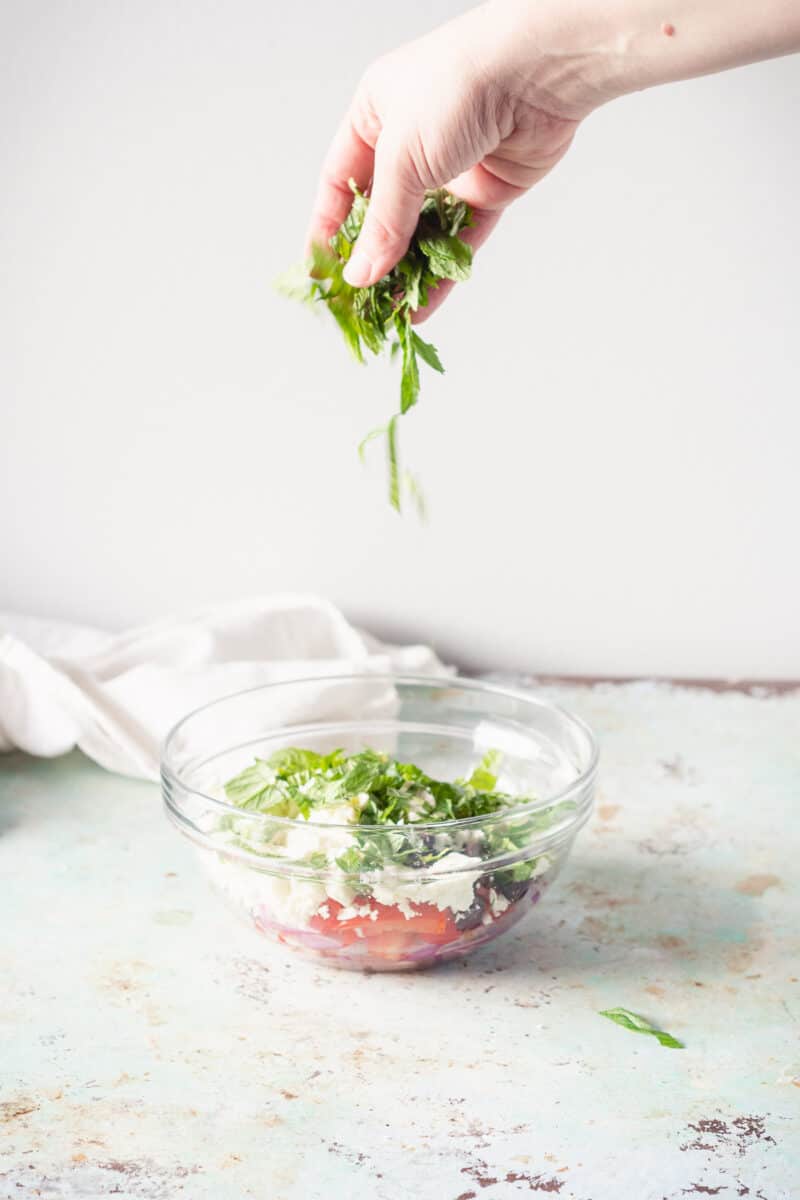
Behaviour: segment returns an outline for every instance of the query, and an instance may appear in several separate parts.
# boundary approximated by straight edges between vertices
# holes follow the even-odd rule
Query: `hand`
[[[403,255],[413,232],[425,189],[444,185],[475,208],[476,225],[462,236],[477,249],[495,226],[504,207],[544,177],[567,151],[580,121],[603,102],[625,93],[800,50],[800,2],[785,0],[668,0],[668,20],[661,0],[492,0],[380,59],[367,70],[325,160],[308,238],[324,244],[350,210],[349,177],[372,195],[368,215],[345,274],[350,283],[362,287],[378,281]],[[452,285],[440,286],[418,318],[431,315]]]
[[[344,276],[355,286],[369,286],[388,272],[404,254],[414,230],[425,190],[443,185],[473,206],[476,224],[462,235],[476,249],[488,237],[505,207],[544,177],[567,151],[580,120],[594,105],[588,89],[577,88],[562,60],[553,65],[542,52],[539,72],[531,70],[532,46],[526,49],[525,73],[519,72],[520,28],[511,18],[512,4],[488,4],[377,60],[365,73],[324,162],[308,240],[325,244],[349,211],[352,200],[349,178],[372,193],[368,215]],[[428,317],[454,285],[441,285],[416,319]],[[564,86],[558,89],[556,75],[564,75]]]

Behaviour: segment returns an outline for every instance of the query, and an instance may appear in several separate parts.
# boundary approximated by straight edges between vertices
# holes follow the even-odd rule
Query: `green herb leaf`
[[[280,772],[290,774],[300,771],[311,771],[323,768],[330,763],[331,756],[323,756],[312,750],[289,747],[277,751],[270,756],[268,764],[274,773]]]
[[[409,496],[415,506],[419,519],[424,522],[427,518],[427,508],[424,494],[416,477],[410,471],[404,471],[402,477],[402,489],[405,495]]]
[[[351,211],[327,247],[313,246],[309,263],[283,277],[277,286],[289,297],[327,306],[339,326],[348,348],[359,363],[364,361],[365,352],[378,356],[388,348],[392,357],[401,357],[400,414],[406,414],[417,402],[420,390],[418,358],[440,374],[444,369],[435,348],[411,329],[411,313],[427,304],[430,292],[442,279],[465,280],[470,274],[473,250],[458,237],[460,231],[473,223],[470,206],[441,189],[426,193],[416,230],[405,256],[387,275],[369,288],[353,288],[344,281],[343,273],[363,224],[370,200],[350,181],[353,197]],[[402,489],[398,463],[396,423],[394,417],[384,428],[387,444],[390,477],[389,502],[399,511],[404,489],[422,511],[419,489],[414,484]]]
[[[624,1008],[618,1007],[612,1009],[600,1011],[600,1015],[633,1032],[649,1035],[657,1039],[661,1045],[670,1048],[685,1048],[684,1044],[669,1034],[657,1028],[651,1024],[643,1017]]]
[[[352,874],[378,869],[387,862],[413,867],[431,865],[455,847],[421,831],[417,834],[413,826],[494,813],[505,807],[525,804],[527,799],[489,790],[491,772],[501,756],[491,750],[466,780],[446,781],[434,779],[414,763],[404,763],[370,748],[349,756],[339,749],[326,753],[291,746],[275,752],[268,760],[259,759],[226,784],[226,796],[238,808],[271,816],[313,819],[314,810],[332,806],[348,806],[343,823],[337,813],[336,824],[352,822],[354,842],[335,860],[340,869]],[[537,860],[512,861],[531,845],[531,824],[527,818],[510,816],[497,830],[485,832],[482,844],[486,858],[509,855],[511,865],[493,873],[498,883],[517,883],[531,877]],[[229,812],[221,817],[217,829],[236,845],[267,857],[280,853],[285,829]],[[320,850],[321,857],[306,860],[313,866],[325,868],[328,860]],[[385,826],[385,832],[360,831],[361,826]],[[476,778],[482,789],[472,785]]]
[[[444,373],[444,368],[439,358],[437,350],[432,344],[425,341],[412,329],[412,343],[418,355],[424,362],[435,370],[440,373]]]
[[[254,763],[246,768],[238,775],[225,784],[225,792],[228,800],[241,807],[249,807],[257,804],[267,790],[272,788],[276,779],[276,772],[268,762],[257,758]]]
[[[497,784],[496,770],[502,759],[502,753],[496,750],[491,750],[486,753],[478,766],[473,771],[466,784],[478,791],[492,792]]]
[[[417,401],[419,393],[419,373],[410,320],[410,311],[406,308],[396,310],[395,323],[402,354],[401,395],[401,414],[405,414]]]
[[[382,773],[386,762],[385,757],[372,751],[366,751],[351,760],[352,766],[345,776],[343,782],[343,789],[349,795],[354,795],[370,790]]]
[[[366,461],[365,455],[366,449],[370,443],[380,437],[387,436],[387,426],[381,426],[369,432],[358,445],[358,455],[362,462]]]
[[[395,510],[400,511],[400,480],[396,433],[396,425],[397,417],[393,415],[387,427],[387,451],[389,466],[389,497],[390,503]]]
[[[343,334],[345,341],[356,360],[360,363],[364,363],[359,326],[352,307],[346,294],[338,294],[328,299],[328,308],[336,320]]]
[[[315,297],[312,289],[309,284],[310,264],[304,263],[295,264],[284,272],[275,280],[273,285],[278,292],[287,298],[313,304]]]
[[[427,256],[430,271],[436,276],[459,282],[470,278],[472,263],[472,248],[457,236],[440,234],[434,237],[426,237],[419,240],[419,249]]]
[[[346,850],[336,858],[335,862],[344,874],[354,874],[362,871],[363,854],[357,845],[353,845]]]

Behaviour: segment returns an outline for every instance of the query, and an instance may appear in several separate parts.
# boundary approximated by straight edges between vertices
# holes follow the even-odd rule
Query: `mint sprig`
[[[458,234],[473,223],[471,207],[441,188],[426,193],[418,223],[406,254],[389,273],[369,288],[354,288],[344,280],[343,273],[363,224],[370,199],[350,180],[353,197],[351,211],[327,247],[313,246],[310,262],[303,268],[294,268],[277,282],[278,289],[291,298],[326,305],[338,324],[347,345],[356,360],[363,363],[365,351],[377,356],[389,348],[401,361],[399,412],[360,443],[359,451],[362,456],[367,443],[377,436],[385,436],[389,471],[389,502],[400,512],[404,490],[423,512],[419,486],[411,475],[401,475],[397,442],[396,419],[416,405],[420,391],[419,360],[440,374],[444,370],[436,348],[418,335],[411,323],[412,313],[427,305],[430,293],[443,280],[464,281],[471,275],[472,249]]]
[[[495,886],[512,888],[529,880],[537,868],[538,857],[527,855],[528,848],[544,833],[557,826],[574,807],[573,801],[560,801],[548,807],[487,824],[481,828],[458,834],[455,842],[446,835],[414,828],[496,814],[526,804],[532,797],[515,796],[497,789],[497,773],[502,755],[491,749],[467,777],[450,782],[433,778],[418,766],[368,748],[349,756],[339,749],[326,754],[291,746],[248,766],[224,786],[227,800],[249,814],[314,820],[315,811],[332,806],[350,806],[345,818],[352,826],[354,842],[334,862],[347,874],[380,869],[386,862],[405,867],[429,866],[456,848],[464,847],[481,859],[506,859],[509,865],[497,869],[491,877]],[[243,844],[253,841],[257,853],[270,854],[268,843],[282,833],[267,820],[257,827],[230,814],[221,819],[221,829],[233,831]]]

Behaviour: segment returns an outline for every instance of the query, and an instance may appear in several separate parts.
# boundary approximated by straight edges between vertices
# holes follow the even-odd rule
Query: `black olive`
[[[460,931],[464,931],[472,929],[480,925],[486,910],[486,904],[481,896],[476,895],[472,903],[468,909],[455,915],[454,920],[455,925]]]
[[[493,877],[493,885],[496,891],[512,902],[518,900],[528,893],[531,887],[531,880],[514,880],[510,872],[500,871]]]

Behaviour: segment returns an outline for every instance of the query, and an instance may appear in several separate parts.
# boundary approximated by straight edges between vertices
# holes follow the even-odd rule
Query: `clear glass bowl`
[[[534,909],[556,877],[592,807],[598,750],[590,730],[574,716],[531,695],[484,683],[454,679],[351,675],[322,677],[263,686],[214,701],[183,719],[167,737],[162,754],[162,790],[169,818],[195,843],[201,864],[227,902],[260,933],[292,949],[342,967],[371,970],[410,969],[461,956],[509,931]],[[417,765],[435,779],[466,778],[488,750],[501,751],[497,788],[520,798],[520,805],[466,820],[374,826],[327,821],[325,810],[312,810],[310,819],[291,820],[239,809],[225,801],[224,783],[252,763],[290,745],[325,753],[340,747],[349,754],[370,748]],[[404,861],[350,874],[335,862],[353,844],[372,852],[361,861],[384,864],[401,843]],[[413,866],[417,849],[437,858],[432,865]]]

